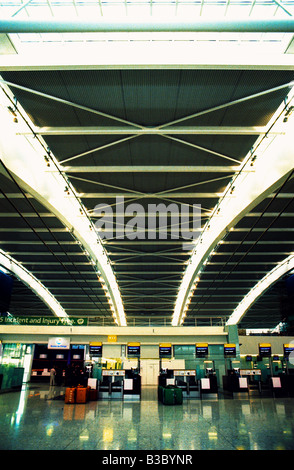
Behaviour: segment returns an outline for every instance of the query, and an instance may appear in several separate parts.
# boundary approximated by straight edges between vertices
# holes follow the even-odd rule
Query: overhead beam
[[[36,127],[34,130],[37,135],[49,136],[53,135],[57,136],[88,135],[164,135],[258,135],[265,134],[267,131],[266,127],[262,126],[249,126],[237,127],[221,126],[215,127],[193,126],[179,126],[167,129],[153,128],[147,128],[137,129],[126,127],[84,127]],[[273,133],[278,134],[284,131],[277,130]],[[24,135],[27,133],[23,132],[20,134]]]
[[[162,197],[171,198],[193,198],[191,199],[200,198],[217,198],[221,197],[222,193],[218,192],[201,192],[203,193],[195,192],[186,192],[188,193],[182,192],[163,192],[158,195],[151,193],[145,193],[140,196],[143,198],[164,198]],[[93,192],[85,193],[79,192],[79,197],[84,199],[115,199],[119,197],[128,198],[134,198],[134,193],[125,192],[113,193],[102,192],[102,193]],[[1,194],[0,197],[1,200]]]
[[[135,173],[139,172],[144,173],[162,172],[166,173],[171,172],[208,173],[206,172],[219,173],[225,172],[233,173],[239,170],[239,166],[191,166],[187,165],[183,166],[164,166],[160,165],[154,166],[132,166],[123,165],[119,166],[63,166],[61,170],[67,173],[122,173],[128,172]]]
[[[171,192],[173,193],[165,192],[161,192],[160,196],[168,197],[185,198],[194,198],[199,197],[206,198],[213,197],[220,198],[224,193],[211,192],[213,193],[198,193],[192,192],[183,193]],[[109,198],[111,199],[120,196],[125,198],[130,197],[134,198],[134,193],[129,192],[123,193],[87,193],[81,192],[77,193],[77,197],[82,198]],[[6,197],[10,199],[24,199],[23,193],[17,192],[19,193],[6,193]],[[294,198],[294,193],[281,193],[276,196],[280,199],[285,198]],[[155,194],[149,194],[145,193],[143,197],[155,198],[158,196]],[[26,193],[26,197],[29,199],[33,199],[35,197],[30,194]],[[269,194],[266,198],[272,198],[275,194]],[[5,198],[4,194],[0,194],[0,200]],[[250,216],[250,214],[247,215]]]
[[[111,32],[172,32],[264,32],[274,33],[275,32],[294,33],[294,22],[293,18],[281,19],[274,18],[265,20],[241,19],[229,20],[225,19],[220,21],[203,19],[191,21],[176,20],[156,21],[136,20],[136,22],[127,20],[125,21],[112,19],[112,21],[100,20],[72,20],[68,21],[64,20],[39,20],[25,19],[21,20],[9,19],[2,19],[0,23],[0,33],[53,33],[96,32],[104,33]]]
[[[267,43],[267,54],[264,53],[264,40],[254,44],[240,41],[199,41],[195,38],[188,41],[174,38],[166,41],[154,40],[149,37],[147,41],[129,40],[129,33],[128,40],[116,41],[109,40],[78,43],[73,41],[67,41],[63,38],[62,48],[52,42],[43,42],[39,45],[26,43],[26,52],[15,54],[1,55],[1,71],[80,70],[105,70],[114,69],[119,70],[132,68],[138,70],[161,70],[165,69],[186,70],[242,70],[246,69],[263,70],[294,70],[292,54],[284,54],[284,49],[277,51],[275,42]]]

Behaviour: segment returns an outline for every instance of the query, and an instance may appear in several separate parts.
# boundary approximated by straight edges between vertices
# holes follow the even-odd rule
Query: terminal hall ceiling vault
[[[167,212],[166,220],[149,210],[159,204],[164,208],[189,208],[190,228],[193,224],[192,205],[201,205],[200,233],[228,185],[290,91],[294,75],[292,71],[274,70],[245,70],[131,69],[110,70],[62,70],[2,71],[0,75],[14,98],[16,115],[18,104],[23,108],[33,123],[33,129],[46,145],[44,154],[57,160],[67,180],[74,189],[90,220],[95,224],[99,218],[95,209],[98,204],[113,209],[113,230],[101,232],[103,244],[118,284],[128,325],[163,324],[170,325],[180,284],[191,253],[183,236],[175,236],[173,216]],[[56,215],[23,188],[18,180],[3,167],[1,171],[0,213],[0,247],[29,269],[55,296],[69,316],[85,316],[101,324],[113,324],[112,314],[104,291],[89,257],[79,242]],[[294,183],[290,174],[273,192],[262,199],[240,220],[215,249],[203,267],[185,319],[184,325],[223,324],[252,287],[279,262],[293,252]],[[281,319],[278,299],[269,303],[265,298],[242,319],[241,327],[275,327]],[[48,314],[48,309],[16,278],[10,312],[14,314]],[[134,215],[132,203],[144,211],[142,226],[136,236],[131,234],[131,225]],[[148,232],[148,215],[158,222],[154,231]],[[267,293],[268,297],[277,294],[278,284],[274,290]],[[121,224],[122,207],[124,218]]]

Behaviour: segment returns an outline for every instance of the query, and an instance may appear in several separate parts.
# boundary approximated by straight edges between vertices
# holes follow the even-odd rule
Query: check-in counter
[[[224,393],[227,393],[236,398],[241,396],[248,395],[261,395],[261,369],[241,369],[237,371],[235,370],[229,370],[227,375],[223,377],[223,387]]]
[[[124,370],[102,370],[101,382],[98,387],[98,399],[123,399],[123,391],[125,372]]]
[[[164,387],[170,385],[174,385],[182,390],[183,398],[189,399],[190,398],[200,398],[200,387],[199,382],[196,377],[196,370],[190,370],[182,369],[174,370],[166,369],[162,369],[159,376],[158,381],[158,385]]]
[[[273,377],[275,376],[270,377],[270,385],[272,393],[272,395],[276,398],[282,398],[290,396],[289,383],[289,379],[288,381],[289,376],[283,375],[282,374],[278,376]]]
[[[218,398],[218,389],[217,378],[215,374],[210,374],[206,377],[200,379],[200,390],[201,398],[210,398],[208,399],[214,398]]]
[[[102,370],[101,380],[98,387],[98,399],[122,399],[126,400],[131,399],[140,398],[141,392],[141,378],[139,374],[131,370]]]
[[[174,381],[176,386],[182,389],[183,398],[200,398],[200,390],[199,383],[196,379],[196,370],[174,370]]]
[[[261,370],[259,369],[240,369],[240,378],[245,379],[246,379],[247,383],[247,385],[244,379],[243,382],[243,388],[239,386],[239,393],[243,391],[247,391],[250,396],[259,396],[261,393]]]
[[[141,395],[141,377],[138,372],[139,371],[131,370],[125,370],[124,386],[123,395],[124,400],[127,400],[140,399]]]

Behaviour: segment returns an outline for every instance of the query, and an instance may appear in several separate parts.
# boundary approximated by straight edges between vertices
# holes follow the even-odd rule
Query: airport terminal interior
[[[0,450],[196,451],[203,450],[294,450],[294,27],[294,0],[0,0]]]

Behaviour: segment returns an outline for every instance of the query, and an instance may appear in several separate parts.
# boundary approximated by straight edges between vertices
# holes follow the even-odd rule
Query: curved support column
[[[18,123],[12,121],[8,108],[11,104],[10,100],[3,93],[0,97],[0,122],[1,126],[0,143],[0,155],[3,163],[24,190],[30,194],[51,211],[82,244],[93,264],[97,269],[97,275],[102,283],[105,291],[109,293],[108,300],[115,320],[119,326],[125,326],[126,322],[124,310],[118,285],[106,252],[92,222],[88,217],[84,207],[76,195],[75,190],[62,172],[56,159],[51,155],[49,160],[46,150],[48,145],[32,133],[25,136],[21,134],[24,130],[28,131],[28,123],[32,126],[30,119],[19,105],[18,106],[25,120],[18,116]],[[2,87],[12,100],[13,95],[7,86]],[[47,165],[50,160],[50,166]]]
[[[63,308],[53,295],[50,292],[35,276],[12,257],[2,250],[0,248],[0,265],[12,273],[32,290],[51,310],[57,317],[64,318],[68,318],[68,316]]]
[[[238,324],[255,301],[264,294],[267,289],[269,288],[276,282],[284,275],[294,268],[294,255],[290,255],[290,256],[286,258],[274,268],[255,285],[243,299],[236,308],[232,314],[227,321],[226,325],[231,325]]]
[[[182,323],[187,312],[190,299],[197,285],[202,267],[213,250],[226,234],[254,207],[279,187],[286,179],[293,168],[293,146],[294,124],[293,117],[284,122],[284,113],[285,104],[283,103],[267,127],[272,131],[277,128],[283,129],[283,134],[274,136],[267,135],[257,140],[255,151],[250,153],[245,159],[241,169],[233,178],[213,212],[212,216],[206,223],[193,251],[184,274],[180,287],[175,306],[172,324],[176,326]],[[293,88],[288,95],[288,104],[293,98]]]

